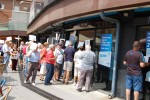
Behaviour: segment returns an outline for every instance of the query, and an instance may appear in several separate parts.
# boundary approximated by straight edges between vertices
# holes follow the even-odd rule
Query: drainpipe
[[[100,16],[103,20],[117,24],[116,25],[116,38],[115,49],[114,58],[113,73],[112,81],[111,94],[109,96],[110,99],[114,98],[115,96],[116,85],[117,77],[116,79],[117,72],[117,68],[118,54],[119,40],[120,25],[120,22],[116,19],[110,18],[105,16],[103,10],[101,13],[100,11]]]

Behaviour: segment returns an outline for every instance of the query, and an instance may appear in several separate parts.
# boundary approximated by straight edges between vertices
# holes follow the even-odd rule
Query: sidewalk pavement
[[[8,72],[6,74],[5,71],[1,77],[0,75],[0,79],[4,79],[4,78],[6,79],[6,83],[4,87],[2,88],[5,88],[10,85],[11,87],[12,85],[12,89],[9,95],[7,100],[47,100],[49,99],[45,99],[45,98],[30,90],[22,86],[21,83],[19,75],[19,72],[17,71],[15,72],[14,70],[12,73],[11,68],[8,68]]]
[[[44,81],[40,81],[39,78],[39,76],[37,76],[36,80],[36,84],[35,86],[48,92],[61,98],[65,100],[111,100],[108,98],[108,94],[105,94],[97,90],[96,91],[92,90],[92,91],[87,93],[87,92],[84,91],[84,88],[83,91],[84,92],[80,92],[76,91],[76,86],[72,85],[74,84],[69,84],[67,85],[63,84],[60,82],[52,82],[52,85],[46,86],[44,85]],[[113,98],[115,99],[111,99],[114,100],[124,100],[120,98]]]
[[[37,75],[35,83],[36,81],[36,83],[35,87],[39,88],[58,97],[64,100],[111,100],[108,97],[108,95],[100,92],[98,91],[92,91],[88,93],[84,92],[86,91],[81,92],[77,92],[75,88],[77,88],[71,84],[67,85],[64,85],[60,83],[54,84],[47,86],[44,85],[44,81],[40,81],[39,79],[39,75],[38,77]],[[8,100],[47,100],[47,99],[40,95],[32,91],[21,85],[20,76],[19,78],[19,73],[18,71],[14,72],[13,73],[9,67],[8,73],[2,73],[4,74],[0,77],[1,79],[4,78],[6,79],[6,86],[9,85],[10,85],[12,86],[12,90],[9,95]],[[117,98],[111,99],[113,100],[122,100],[124,99]]]

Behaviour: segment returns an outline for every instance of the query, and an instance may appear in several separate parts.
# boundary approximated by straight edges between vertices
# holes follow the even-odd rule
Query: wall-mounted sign
[[[150,58],[150,32],[147,32],[146,39],[146,56],[149,56]]]
[[[87,27],[89,25],[88,22],[83,22],[78,25],[81,27]]]
[[[111,65],[111,55],[112,51],[111,53],[112,45],[112,34],[102,34],[101,37],[100,49],[99,56],[99,62],[97,62],[101,65],[105,65],[103,66],[110,67]]]

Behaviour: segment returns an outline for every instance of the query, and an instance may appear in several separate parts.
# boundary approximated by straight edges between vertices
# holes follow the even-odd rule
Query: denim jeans
[[[6,54],[8,55],[4,57],[4,64],[6,64],[5,69],[6,72],[7,70],[7,69],[9,61],[10,55]]]
[[[54,64],[48,64],[47,62],[46,67],[46,72],[47,70],[45,81],[45,85],[48,85],[50,82],[54,74]]]
[[[130,91],[133,87],[134,91],[142,91],[142,87],[143,77],[142,75],[136,76],[138,75],[126,75],[126,89],[130,89]]]
[[[28,57],[23,58],[25,59],[25,61],[24,72],[25,78],[28,74],[28,64],[29,60],[28,62]]]

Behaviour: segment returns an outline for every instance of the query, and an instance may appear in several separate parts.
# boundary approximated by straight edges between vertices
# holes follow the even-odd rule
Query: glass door
[[[137,35],[136,40],[140,41],[141,45],[140,51],[141,50],[144,56],[148,56],[146,52],[146,43],[147,33],[150,33],[150,26],[139,26],[137,29]],[[148,67],[142,68],[143,74],[143,100],[150,100],[150,81],[147,81],[146,78],[149,78],[145,75],[149,72],[150,72],[150,66],[146,66]]]
[[[95,51],[97,55],[97,63],[95,77],[96,81],[96,85],[95,83],[96,87],[97,87],[101,90],[103,90],[109,92],[111,91],[112,77],[113,69],[114,53],[115,49],[114,51],[115,43],[116,42],[115,39],[116,35],[115,34],[115,28],[106,28],[102,29],[98,29],[96,33],[95,47]],[[110,61],[109,63],[111,64],[108,66],[103,64],[99,64],[99,60],[101,59],[99,55],[100,51],[101,51],[100,48],[102,44],[102,35],[108,35],[106,34],[113,36],[111,37],[112,39],[111,43],[112,42],[110,53],[112,55],[109,56],[111,60]],[[107,39],[106,41],[108,42]]]

